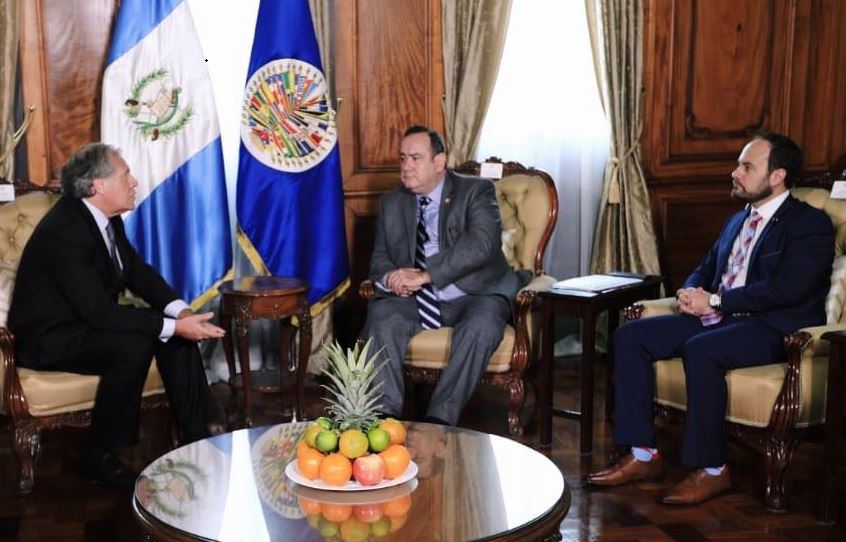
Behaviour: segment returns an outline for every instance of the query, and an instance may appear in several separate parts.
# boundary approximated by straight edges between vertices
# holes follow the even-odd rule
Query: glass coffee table
[[[407,423],[407,444],[418,470],[416,477],[395,486],[365,491],[327,491],[302,486],[287,479],[284,467],[296,457],[296,447],[309,423],[303,422],[239,430],[207,439],[171,451],[150,464],[138,478],[133,498],[134,513],[151,540],[280,541],[427,541],[458,542],[480,540],[514,541],[561,540],[559,527],[570,506],[570,492],[559,469],[544,455],[512,440],[471,430],[420,423]]]

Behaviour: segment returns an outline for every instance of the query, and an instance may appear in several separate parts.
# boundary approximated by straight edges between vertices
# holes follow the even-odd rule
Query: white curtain
[[[608,156],[609,134],[598,92],[591,53],[584,2],[572,0],[521,0],[513,3],[506,41],[496,85],[477,148],[476,159],[480,161],[495,156],[547,171],[556,183],[559,200],[558,222],[543,264],[548,273],[560,279],[587,273],[601,189],[603,171]]]

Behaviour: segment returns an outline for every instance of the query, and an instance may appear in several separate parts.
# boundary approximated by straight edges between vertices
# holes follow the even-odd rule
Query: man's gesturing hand
[[[214,312],[209,312],[198,314],[186,314],[184,310],[176,321],[174,334],[181,337],[194,341],[198,341],[211,338],[219,338],[225,336],[225,331],[221,328],[209,322],[214,316]]]

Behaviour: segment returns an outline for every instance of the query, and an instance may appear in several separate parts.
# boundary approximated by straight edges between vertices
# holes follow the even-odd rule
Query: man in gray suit
[[[442,139],[438,133],[424,126],[413,126],[405,132],[400,148],[401,186],[381,198],[369,276],[377,286],[377,295],[369,304],[364,336],[373,340],[373,351],[382,348],[388,362],[375,380],[383,385],[382,409],[386,415],[399,416],[402,411],[404,392],[402,363],[410,337],[422,330],[449,326],[453,328],[450,358],[431,399],[425,419],[437,423],[455,425],[462,409],[472,394],[493,352],[501,341],[505,327],[511,316],[512,301],[520,287],[528,282],[530,273],[516,273],[507,262],[501,249],[501,218],[493,184],[487,179],[460,175],[446,168],[446,154]]]

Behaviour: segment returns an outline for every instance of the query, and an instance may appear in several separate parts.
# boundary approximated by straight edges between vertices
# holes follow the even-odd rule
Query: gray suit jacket
[[[493,184],[490,180],[458,174],[447,169],[440,205],[439,218],[439,252],[427,259],[427,268],[435,287],[442,288],[454,282],[466,294],[483,295],[502,295],[512,300],[518,291],[531,277],[531,271],[525,270],[516,273],[507,262],[501,249],[501,218]],[[381,281],[386,273],[401,267],[414,267],[417,219],[415,195],[402,186],[382,196],[380,201],[373,252],[370,263],[370,279],[376,282]],[[388,295],[378,290],[378,295]]]

